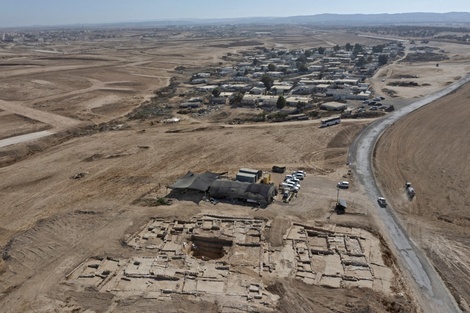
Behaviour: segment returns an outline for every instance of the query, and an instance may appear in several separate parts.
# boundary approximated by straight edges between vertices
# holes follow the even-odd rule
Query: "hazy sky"
[[[38,25],[77,24],[159,20],[185,18],[226,18],[237,17],[310,15],[324,13],[340,13],[344,14],[357,13],[393,13],[416,12],[470,12],[470,0],[336,0],[330,1],[324,0],[202,0],[0,0],[0,27]]]

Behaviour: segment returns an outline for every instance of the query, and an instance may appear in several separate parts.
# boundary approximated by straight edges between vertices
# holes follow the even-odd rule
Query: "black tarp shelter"
[[[209,191],[210,196],[216,198],[223,198],[241,200],[249,202],[255,202],[261,205],[265,206],[271,203],[276,193],[276,189],[273,185],[259,184],[236,181],[216,179],[211,185]]]

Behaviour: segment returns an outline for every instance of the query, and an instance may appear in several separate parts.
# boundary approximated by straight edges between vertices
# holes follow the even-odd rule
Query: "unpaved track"
[[[71,118],[49,112],[39,110],[25,106],[20,102],[9,102],[0,100],[0,109],[36,120],[41,122],[52,126],[55,131],[62,130],[66,129],[70,127],[76,126],[83,122]]]
[[[414,245],[405,231],[390,205],[386,208],[381,208],[377,205],[378,215],[384,223],[386,232],[393,242],[398,252],[398,256],[402,266],[406,269],[413,279],[418,291],[416,295],[424,312],[461,312],[457,304],[440,277],[422,251]],[[470,74],[459,81],[440,91],[426,97],[390,114],[365,128],[351,146],[349,160],[358,178],[364,186],[372,201],[376,201],[376,197],[381,195],[375,179],[372,160],[376,143],[386,129],[403,116],[454,91],[466,83],[470,82]]]

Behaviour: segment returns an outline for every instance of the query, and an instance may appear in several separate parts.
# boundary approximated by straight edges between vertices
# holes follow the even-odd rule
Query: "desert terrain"
[[[382,188],[403,220],[406,229],[423,248],[449,286],[455,297],[460,301],[462,308],[468,310],[469,296],[469,263],[467,257],[469,253],[468,228],[469,224],[468,173],[468,124],[466,120],[468,113],[468,100],[469,86],[466,85],[454,93],[434,103],[411,114],[391,127],[380,140],[375,158],[375,167]],[[405,190],[405,182],[411,182],[417,194],[413,199],[409,199]]]
[[[50,134],[40,139],[1,147],[0,216],[0,312],[111,312],[148,311],[175,312],[187,311],[236,312],[253,310],[291,312],[419,312],[413,301],[414,294],[376,224],[376,203],[371,203],[347,166],[347,149],[355,137],[372,119],[345,120],[335,127],[319,128],[319,119],[301,122],[228,125],[227,121],[252,110],[224,108],[206,116],[174,115],[182,118],[178,124],[160,124],[161,118],[130,119],[128,115],[174,81],[180,82],[173,95],[164,99],[171,103],[192,95],[185,84],[192,73],[227,62],[226,56],[258,46],[295,48],[342,45],[346,43],[377,44],[384,41],[344,33],[280,27],[272,30],[274,35],[253,39],[196,36],[197,32],[162,32],[159,37],[148,39],[139,31],[124,31],[121,37],[33,48],[12,44],[0,48],[0,117],[1,139],[47,130]],[[423,121],[420,112],[431,110],[431,106],[413,114],[420,121],[393,127],[380,143],[376,157],[377,174],[390,201],[402,213],[411,233],[418,229],[420,242],[458,295],[468,297],[457,270],[468,274],[464,249],[449,258],[448,250],[467,247],[465,200],[458,196],[465,192],[465,173],[460,172],[461,180],[454,182],[451,171],[460,171],[455,165],[465,161],[466,153],[440,155],[449,166],[430,158],[425,162],[428,144],[422,145],[423,156],[418,160],[416,141],[403,144],[403,133],[411,125],[427,132],[424,121],[435,124],[432,113]],[[261,251],[279,261],[272,272],[260,274],[260,266],[241,262],[235,249],[223,257],[223,269],[217,275],[229,278],[225,281],[218,280],[188,293],[184,286],[158,287],[158,279],[149,279],[128,290],[115,281],[95,282],[101,274],[86,271],[108,266],[124,282],[135,280],[125,276],[139,260],[157,257],[166,248],[138,249],[129,243],[157,219],[166,222],[204,220],[208,215],[226,219],[258,219],[263,221]],[[308,173],[297,198],[287,205],[279,199],[265,209],[223,202],[214,204],[193,193],[174,194],[166,187],[188,172],[226,172],[233,177],[241,166],[270,172],[272,165],[284,165],[290,170],[302,169]],[[448,45],[449,61],[410,64],[396,63],[381,69],[370,81],[377,95],[395,95],[389,100],[399,106],[457,80],[468,72],[468,53],[459,45]],[[360,251],[367,262],[368,278],[338,279],[349,275],[319,267],[299,270],[301,256],[284,250],[298,241],[298,227],[315,228],[323,237],[374,243]],[[193,272],[197,266],[212,269],[214,261],[200,262],[187,252],[184,265],[176,259],[175,263]],[[420,87],[384,86],[391,79],[401,80],[404,74],[418,76]],[[403,200],[402,185],[410,179],[418,194],[411,204]],[[222,285],[224,290],[233,283],[239,290],[233,303],[222,301],[228,296],[216,289]],[[349,203],[347,214],[337,215],[333,209],[339,194]],[[338,191],[335,184],[344,178],[351,182],[350,189]],[[246,290],[262,293],[260,303],[245,294]],[[448,189],[440,205],[431,196]],[[154,199],[171,198],[171,205],[156,205]],[[435,136],[444,142],[446,132],[435,129]],[[464,109],[464,101],[455,100],[462,108],[445,112],[455,114]],[[461,150],[463,135],[455,138],[455,148]],[[271,174],[275,183],[282,182],[282,174]],[[312,264],[323,264],[318,255],[312,255]],[[466,93],[456,93],[448,98],[464,99]],[[426,181],[437,178],[441,184],[426,185]],[[244,281],[234,283],[230,277],[243,277]],[[456,133],[461,133],[462,127],[452,123]],[[249,257],[254,250],[248,250],[246,260],[258,261]],[[349,251],[347,245],[334,251]],[[174,241],[180,248],[183,237]],[[206,281],[202,273],[195,280]],[[316,279],[301,272],[317,274]],[[435,173],[428,167],[437,164]]]

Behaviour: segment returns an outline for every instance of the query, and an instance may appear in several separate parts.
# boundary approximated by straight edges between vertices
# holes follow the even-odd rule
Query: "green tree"
[[[273,85],[274,81],[274,79],[270,76],[266,74],[263,74],[261,78],[261,83],[262,81],[267,90],[270,90]]]
[[[297,62],[297,68],[299,72],[308,72],[308,68],[306,64],[304,63]]]
[[[276,66],[272,63],[269,63],[268,66],[268,71],[272,71],[271,72],[276,70]]]
[[[298,101],[297,105],[296,103],[296,108],[297,108],[299,112],[303,112],[304,108],[305,110],[306,103],[304,102]]]
[[[340,50],[340,46],[339,45],[335,45],[333,48],[334,51],[336,52]]]
[[[373,53],[382,53],[385,46],[386,45],[376,45],[378,46],[373,46],[372,49]]]
[[[357,61],[355,65],[358,67],[360,67],[364,66],[364,65],[366,62],[364,57],[360,57]]]
[[[345,47],[347,51],[351,51],[352,50],[352,46],[349,42],[347,43],[346,43]]]
[[[382,54],[378,56],[378,62],[379,66],[383,66],[383,65],[387,64],[388,60],[388,55]]]
[[[219,87],[215,87],[212,91],[212,95],[215,97],[218,97],[219,96],[221,92]]]
[[[318,48],[318,53],[321,54],[323,54],[325,52],[325,48],[321,47]]]
[[[359,44],[357,42],[354,46],[353,51],[353,55],[355,55],[355,56],[360,53],[363,52],[363,47]]]
[[[307,60],[305,55],[302,55],[298,57],[296,61],[298,62],[305,63]]]
[[[311,56],[312,55],[312,51],[310,50],[305,50],[304,52],[304,56],[307,58]]]
[[[237,93],[230,98],[230,104],[237,104],[241,102],[244,96],[244,93],[240,92]]]
[[[278,98],[277,102],[276,103],[276,107],[279,109],[281,109],[285,107],[286,105],[286,100],[281,94]]]

